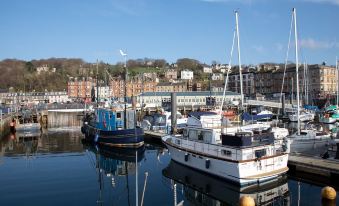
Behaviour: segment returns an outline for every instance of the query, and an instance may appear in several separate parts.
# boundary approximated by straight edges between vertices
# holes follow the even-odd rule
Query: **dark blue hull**
[[[90,125],[85,124],[81,129],[82,131],[85,135],[85,137],[88,141],[97,143],[108,146],[121,147],[136,147],[136,148],[140,147],[144,145],[144,132],[142,128],[128,129],[122,130],[106,131],[98,129]]]

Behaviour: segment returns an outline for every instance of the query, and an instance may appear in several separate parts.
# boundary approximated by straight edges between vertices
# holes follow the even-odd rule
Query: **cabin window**
[[[255,156],[256,158],[260,158],[266,155],[266,149],[262,149],[260,150],[256,150],[255,152]]]
[[[221,150],[221,154],[225,156],[231,156],[232,154],[232,152],[228,150]]]
[[[206,143],[211,143],[212,141],[212,132],[207,131],[203,131],[205,132],[202,132],[203,136],[203,141]]]
[[[203,133],[200,131],[198,131],[198,140],[201,140],[202,142],[203,138]]]
[[[175,143],[179,145],[180,145],[181,141],[180,143],[180,140],[176,139]]]
[[[195,140],[199,139],[197,137],[197,131],[195,130],[189,130],[189,139]]]
[[[120,119],[121,117],[121,113],[117,113],[117,118]]]

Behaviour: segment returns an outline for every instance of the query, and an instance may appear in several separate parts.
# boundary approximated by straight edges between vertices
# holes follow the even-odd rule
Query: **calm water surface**
[[[282,178],[265,187],[257,188],[247,188],[243,189],[228,183],[187,168],[171,161],[167,150],[158,144],[147,143],[144,148],[137,150],[115,150],[108,148],[99,148],[83,144],[80,129],[77,124],[63,125],[58,123],[56,127],[44,130],[42,134],[34,137],[23,137],[11,135],[3,138],[0,143],[0,205],[132,205],[136,205],[136,195],[140,206],[144,193],[143,205],[174,205],[174,183],[176,183],[177,203],[184,201],[184,205],[237,205],[240,196],[245,194],[250,195],[263,205],[322,205],[320,195],[322,185],[318,183],[313,184],[300,181],[295,177]],[[136,172],[138,184],[136,192]]]

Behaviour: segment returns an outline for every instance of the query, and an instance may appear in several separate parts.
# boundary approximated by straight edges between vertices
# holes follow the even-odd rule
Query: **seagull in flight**
[[[126,52],[125,54],[121,49],[119,50],[121,55],[123,56],[127,56]]]

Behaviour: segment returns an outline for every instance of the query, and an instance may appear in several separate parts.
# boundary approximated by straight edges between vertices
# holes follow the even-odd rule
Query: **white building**
[[[181,73],[181,79],[189,80],[193,80],[194,74],[193,76],[193,71],[187,70],[182,70]]]
[[[100,86],[99,85],[98,90],[99,99],[106,98],[106,99],[111,97],[112,95],[112,94],[111,90],[109,86]],[[95,96],[97,93],[97,87],[94,87],[95,92]]]
[[[224,78],[224,74],[222,73],[213,73],[211,79],[214,80],[223,80]]]
[[[221,103],[223,95],[223,91],[217,92],[203,91],[197,92],[199,91],[192,91],[188,92],[176,92],[177,96],[177,106],[206,106],[206,101],[208,97],[212,96],[212,98],[215,98],[216,104],[217,105],[221,105]],[[170,103],[171,101],[171,92],[147,92],[140,94],[137,98],[137,102],[140,104],[152,105],[155,107],[162,107],[164,103]],[[228,103],[235,101],[237,101],[241,99],[241,95],[238,93],[227,91],[226,90],[225,97],[225,102]]]
[[[48,65],[43,65],[41,66],[36,68],[37,73],[40,74],[42,72],[50,72],[55,73],[56,72],[56,68],[49,69]]]
[[[66,91],[62,91],[64,92],[48,92],[44,94],[46,95],[49,102],[50,103],[56,102],[60,103],[62,102],[64,103],[71,100],[68,97],[68,95]]]
[[[212,73],[212,67],[205,67],[207,66],[203,67],[203,72],[206,73]]]
[[[49,69],[48,65],[43,65],[41,66],[36,68],[37,73],[40,74],[42,72],[48,72],[49,70]]]

